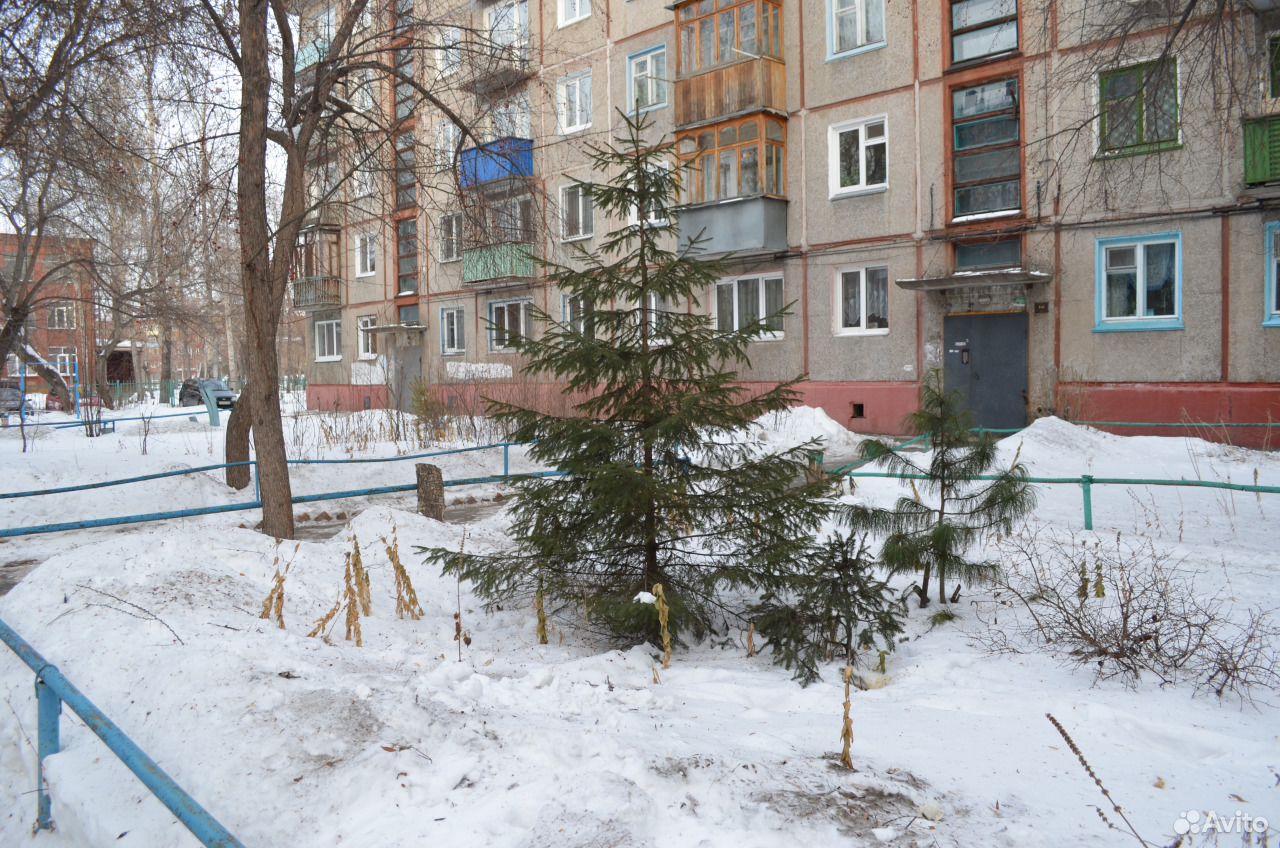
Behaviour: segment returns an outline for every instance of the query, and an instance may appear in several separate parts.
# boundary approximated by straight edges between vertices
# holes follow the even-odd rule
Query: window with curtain
[[[1098,317],[1100,330],[1115,329],[1181,329],[1181,238],[1179,234],[1170,233],[1139,237],[1125,237],[1099,240]]]
[[[781,4],[772,0],[718,0],[696,0],[678,9],[678,27],[680,70],[682,74],[688,75],[738,61],[766,56],[782,59],[783,54]]]
[[[715,302],[717,328],[723,331],[739,331],[759,321],[764,320],[764,328],[758,337],[762,339],[781,338],[783,331],[783,279],[780,275],[770,276],[754,276],[720,282],[716,285]]]
[[[828,0],[829,53],[833,57],[843,56],[859,50],[885,42],[885,0]]]
[[[682,184],[683,202],[693,204],[740,197],[763,195],[784,197],[786,193],[785,170],[786,128],[784,122],[771,116],[756,115],[744,120],[684,132],[677,135],[677,150],[686,171]]]

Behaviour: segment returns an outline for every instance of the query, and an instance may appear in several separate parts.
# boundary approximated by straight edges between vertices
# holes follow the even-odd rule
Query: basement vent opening
[[[851,418],[856,419],[860,419],[865,417],[864,404],[860,403],[851,403]]]

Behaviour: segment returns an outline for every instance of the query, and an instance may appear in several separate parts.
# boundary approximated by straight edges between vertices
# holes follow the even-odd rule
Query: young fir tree
[[[859,652],[873,650],[888,652],[894,650],[894,639],[903,629],[906,605],[874,571],[876,566],[863,537],[837,536],[827,541],[816,553],[808,567],[791,577],[783,591],[766,591],[760,602],[749,609],[757,631],[767,638],[774,661],[796,671],[794,677],[806,686],[820,678],[820,665],[837,659],[849,667],[856,665]]]
[[[1015,460],[1008,468],[995,473],[996,442],[989,432],[975,433],[973,417],[963,406],[959,393],[944,391],[941,372],[933,370],[924,383],[920,409],[906,418],[910,432],[926,434],[930,449],[927,466],[919,463],[916,456],[877,440],[866,440],[859,446],[863,459],[881,462],[890,472],[923,476],[922,481],[911,481],[914,497],[900,499],[892,510],[856,507],[848,515],[854,527],[889,532],[880,557],[892,573],[922,571],[918,592],[920,607],[928,606],[930,574],[936,574],[939,602],[947,604],[946,580],[950,576],[970,582],[993,578],[999,566],[993,562],[966,559],[971,545],[991,532],[1010,532],[1014,523],[1034,507],[1035,497],[1024,467]],[[928,503],[920,493],[933,497]]]
[[[697,258],[698,244],[675,251],[677,172],[670,167],[671,145],[646,143],[644,124],[625,117],[625,132],[612,147],[591,147],[594,170],[610,180],[579,185],[589,193],[596,213],[616,225],[594,251],[578,250],[576,267],[546,264],[549,281],[573,304],[565,321],[534,313],[543,334],[516,340],[528,378],[558,380],[575,403],[574,413],[559,416],[509,403],[490,403],[490,413],[513,429],[511,440],[530,444],[530,457],[563,472],[563,476],[519,480],[513,500],[512,549],[489,555],[428,552],[450,572],[469,580],[492,604],[532,598],[541,590],[546,602],[577,607],[615,636],[655,639],[660,629],[654,605],[635,602],[636,593],[664,585],[672,633],[703,634],[725,610],[725,589],[767,587],[795,568],[828,510],[826,482],[804,483],[807,445],[772,455],[756,455],[741,437],[742,429],[761,416],[795,404],[794,380],[761,391],[742,388],[736,369],[747,365],[748,344],[782,320],[782,313],[761,317],[736,330],[715,327],[699,304],[719,278],[717,266]]]

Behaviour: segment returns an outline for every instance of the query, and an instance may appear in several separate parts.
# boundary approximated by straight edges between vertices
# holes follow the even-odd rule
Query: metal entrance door
[[[1028,343],[1028,315],[1023,312],[1012,314],[946,316],[944,320],[944,384],[947,391],[958,391],[964,399],[966,407],[974,414],[977,426],[992,428],[1017,428],[1026,425]]]

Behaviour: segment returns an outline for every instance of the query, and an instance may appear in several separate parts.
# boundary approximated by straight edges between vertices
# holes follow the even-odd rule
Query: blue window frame
[[[1265,298],[1263,327],[1280,327],[1280,267],[1280,221],[1273,221],[1266,225],[1266,257]]]
[[[1183,329],[1182,295],[1183,283],[1182,236],[1179,231],[1156,234],[1099,239],[1096,243],[1096,263],[1095,332],[1115,332]]]
[[[627,56],[627,111],[631,112],[638,108],[639,113],[668,106],[669,99],[670,76],[668,72],[667,48],[665,43]]]

